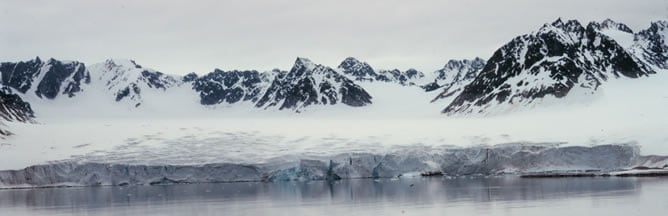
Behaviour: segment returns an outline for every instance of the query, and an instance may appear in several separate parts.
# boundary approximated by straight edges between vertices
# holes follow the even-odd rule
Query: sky
[[[317,63],[335,67],[346,57],[352,56],[364,61],[379,69],[397,68],[402,69],[415,68],[428,73],[440,68],[450,59],[472,58],[478,56],[486,59],[498,48],[516,36],[534,31],[545,23],[553,21],[559,17],[566,19],[577,19],[584,23],[610,18],[625,23],[637,31],[648,27],[651,20],[668,19],[668,1],[664,0],[493,0],[370,0],[366,1],[354,0],[321,1],[317,0],[203,0],[199,1],[135,0],[98,1],[82,0],[1,0],[0,5],[0,62],[32,59],[36,56],[66,60],[78,60],[90,65],[111,58],[134,59],[138,64],[172,74],[184,74],[190,72],[205,73],[217,68],[225,70],[244,69],[269,70],[275,68],[289,70],[296,57],[306,57]]]

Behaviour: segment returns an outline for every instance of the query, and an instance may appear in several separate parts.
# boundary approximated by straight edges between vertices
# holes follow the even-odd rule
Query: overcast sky
[[[215,68],[268,70],[274,68],[289,69],[297,56],[307,57],[315,62],[335,67],[344,57],[353,56],[368,62],[376,68],[396,68],[405,69],[412,67],[428,72],[438,69],[450,58],[488,57],[499,47],[517,35],[530,32],[559,17],[579,20],[584,23],[609,18],[628,24],[634,30],[646,28],[652,20],[668,19],[668,0],[414,0],[374,0],[370,1],[352,0],[319,1],[315,0],[215,0],[210,1],[122,0],[106,1],[76,0],[66,1],[0,0],[0,61],[28,60],[37,56],[69,60],[79,60],[89,64],[100,62],[110,58],[130,58],[145,66],[169,73],[182,74],[194,71],[202,74]]]

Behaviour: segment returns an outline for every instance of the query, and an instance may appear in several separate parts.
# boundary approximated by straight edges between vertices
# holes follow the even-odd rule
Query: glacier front
[[[607,171],[617,171],[641,166],[662,169],[668,166],[668,157],[640,155],[638,147],[630,144],[602,145],[589,147],[567,146],[545,143],[510,143],[490,146],[462,147],[445,146],[438,148],[422,146],[409,146],[395,147],[389,152],[384,154],[362,153],[341,153],[329,156],[313,156],[297,155],[273,158],[259,163],[237,163],[225,162],[201,164],[192,164],[184,163],[177,165],[164,164],[157,161],[131,161],[120,158],[116,161],[107,160],[113,155],[83,157],[53,162],[47,164],[30,166],[24,169],[0,171],[0,187],[9,188],[67,186],[128,185],[145,185],[187,183],[214,183],[225,182],[334,180],[354,178],[394,178],[416,174],[429,175],[434,174],[452,176],[518,174],[546,171],[582,171],[586,170]],[[108,162],[101,163],[95,160]]]

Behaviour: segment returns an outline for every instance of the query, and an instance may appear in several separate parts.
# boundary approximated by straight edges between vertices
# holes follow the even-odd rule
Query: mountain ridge
[[[592,25],[584,26],[576,20],[563,21],[559,19],[551,23],[546,24],[534,33],[518,36],[496,51],[483,68],[478,77],[468,85],[464,89],[442,112],[449,114],[476,113],[484,113],[494,109],[501,109],[493,107],[527,105],[548,95],[558,98],[563,98],[574,88],[584,89],[587,94],[593,94],[599,86],[610,78],[617,78],[621,77],[636,78],[656,73],[651,68],[621,46],[613,39],[601,33]]]
[[[261,110],[289,110],[293,112],[303,112],[311,107],[328,106],[361,107],[374,106],[374,96],[366,89],[373,83],[387,83],[387,88],[418,89],[433,96],[430,103],[446,104],[441,112],[448,115],[491,114],[508,108],[539,104],[544,97],[563,98],[574,92],[595,95],[599,87],[611,79],[632,79],[649,76],[668,67],[668,46],[665,41],[668,30],[668,21],[651,22],[649,28],[635,32],[624,24],[607,19],[600,22],[592,21],[585,25],[576,20],[564,20],[560,19],[547,23],[536,31],[516,37],[494,52],[488,61],[481,58],[450,60],[440,69],[428,74],[416,70],[376,69],[366,62],[353,57],[346,57],[336,68],[314,63],[307,58],[297,57],[291,69],[287,71],[276,69],[270,71],[242,70],[214,70],[204,74],[190,73],[182,76],[168,74],[142,66],[132,60],[112,59],[88,66],[78,61],[43,60],[38,57],[27,61],[0,63],[2,85],[29,104],[38,100],[48,101],[90,95],[92,91],[102,92],[101,99],[126,104],[130,108],[144,107],[156,95],[172,94],[172,89],[177,89],[204,107],[227,106],[244,103]],[[191,99],[173,98],[185,102]],[[162,100],[169,100],[170,96],[164,96]]]

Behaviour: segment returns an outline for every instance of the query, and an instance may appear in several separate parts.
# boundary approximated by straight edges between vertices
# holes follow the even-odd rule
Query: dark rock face
[[[29,103],[22,100],[20,96],[12,93],[11,89],[7,87],[2,87],[0,90],[0,116],[3,120],[10,121],[27,122],[31,122],[34,117],[34,113]]]
[[[341,102],[344,104],[355,107],[359,107],[367,105],[372,103],[371,101],[372,97],[361,87],[351,82],[347,82],[342,84],[339,90],[341,97]],[[329,100],[332,101],[334,100]],[[334,104],[336,103],[331,103]]]
[[[90,83],[90,76],[86,70],[86,67],[81,63],[76,62],[67,64],[51,59],[49,61],[50,67],[37,87],[36,94],[41,97],[43,96],[50,99],[54,99],[60,92],[60,88],[64,86],[63,92],[60,94],[65,94],[72,98],[76,93],[81,91],[81,83]]]
[[[423,89],[427,92],[430,92],[439,89],[441,87],[438,83],[434,81],[435,82],[430,82],[426,84],[424,84],[420,87]]]
[[[376,78],[376,80],[386,82],[391,82],[397,80],[401,81],[402,79],[402,73],[401,71],[397,69],[392,69],[394,70],[381,70]],[[404,82],[406,80],[405,75],[403,78]]]
[[[547,95],[552,95],[558,98],[566,96],[570,90],[576,87],[586,89],[591,92],[595,91],[601,83],[612,77],[622,77],[635,78],[648,75],[655,72],[628,52],[615,41],[599,32],[591,25],[585,28],[577,21],[573,20],[566,22],[558,20],[552,23],[544,25],[537,33],[518,37],[509,42],[494,53],[480,73],[454,100],[443,112],[448,114],[477,112],[484,113],[486,109],[496,104],[510,104],[531,103],[534,99],[541,98]]]
[[[352,57],[348,57],[339,64],[338,69],[340,70],[346,75],[353,77],[354,80],[359,81],[371,82],[375,81],[386,82],[393,82],[397,83],[401,85],[416,85],[416,80],[424,77],[424,73],[418,71],[414,69],[409,69],[405,71],[401,71],[397,69],[389,70],[383,70],[375,71],[368,63],[360,61]]]
[[[196,73],[192,72],[190,73],[189,73],[182,78],[182,81],[185,82],[190,82],[195,81],[198,77],[198,75]]]
[[[460,92],[468,84],[474,80],[485,65],[485,61],[480,58],[475,58],[471,60],[466,59],[462,60],[450,60],[443,68],[436,71],[436,77],[434,81],[422,86],[427,92],[439,89],[443,89],[441,93],[437,97],[432,100],[432,102],[455,95]]]
[[[249,101],[256,102],[262,92],[264,83],[270,82],[271,74],[265,74],[254,71],[229,71],[227,72],[218,69],[194,80],[193,87],[195,91],[199,92],[201,105],[211,105],[223,103],[232,104],[241,101]],[[275,71],[271,73],[280,73],[280,71]]]
[[[178,81],[174,78],[166,75],[161,72],[145,70],[141,72],[141,77],[140,79],[144,80],[148,87],[153,88],[162,89],[164,90],[171,85]]]
[[[260,99],[256,102],[256,107],[262,107],[266,108],[274,106],[278,106],[280,110],[285,109],[290,109],[299,111],[301,108],[316,104],[329,105],[333,105],[341,102],[350,106],[363,106],[371,103],[371,97],[363,88],[356,84],[351,80],[340,74],[333,69],[328,67],[316,64],[305,58],[297,58],[292,69],[288,72],[279,73]]]
[[[662,69],[668,69],[668,41],[666,37],[668,37],[668,21],[659,21],[651,23],[650,27],[635,34],[635,42],[639,51],[638,55],[642,58],[648,63]]]
[[[416,70],[417,69],[410,68],[412,69],[409,69],[404,72],[404,77],[405,75],[406,79],[413,79],[425,77],[423,73]]]
[[[16,63],[6,62],[0,64],[0,71],[2,74],[2,84],[13,88],[17,90],[22,93],[26,93],[32,86],[33,82],[33,77],[37,76],[43,63],[40,58],[36,58],[35,60],[31,60],[26,62],[20,62]]]
[[[54,99],[60,94],[66,95],[72,97],[82,91],[82,84],[86,84],[90,83],[90,75],[83,63],[77,62],[64,62],[52,59],[45,62],[38,58],[26,62],[10,63],[0,63],[0,71],[2,74],[2,85],[13,88],[22,93],[26,94],[29,90],[34,89],[34,93],[41,98]]]
[[[424,73],[418,71],[414,69],[409,69],[405,71],[401,71],[397,69],[391,70],[380,70],[376,78],[377,81],[390,82],[395,82],[402,85],[411,85],[409,86],[416,85],[415,80],[425,77]]]
[[[122,89],[116,93],[116,97],[115,100],[117,101],[121,101],[122,99],[127,97],[131,95],[132,94],[136,95],[140,95],[141,91],[141,89],[135,83],[131,83],[130,85]]]
[[[353,76],[357,80],[371,81],[375,80],[377,75],[373,68],[366,62],[362,62],[352,57],[348,57],[339,64],[338,68],[342,70],[344,74]]]

